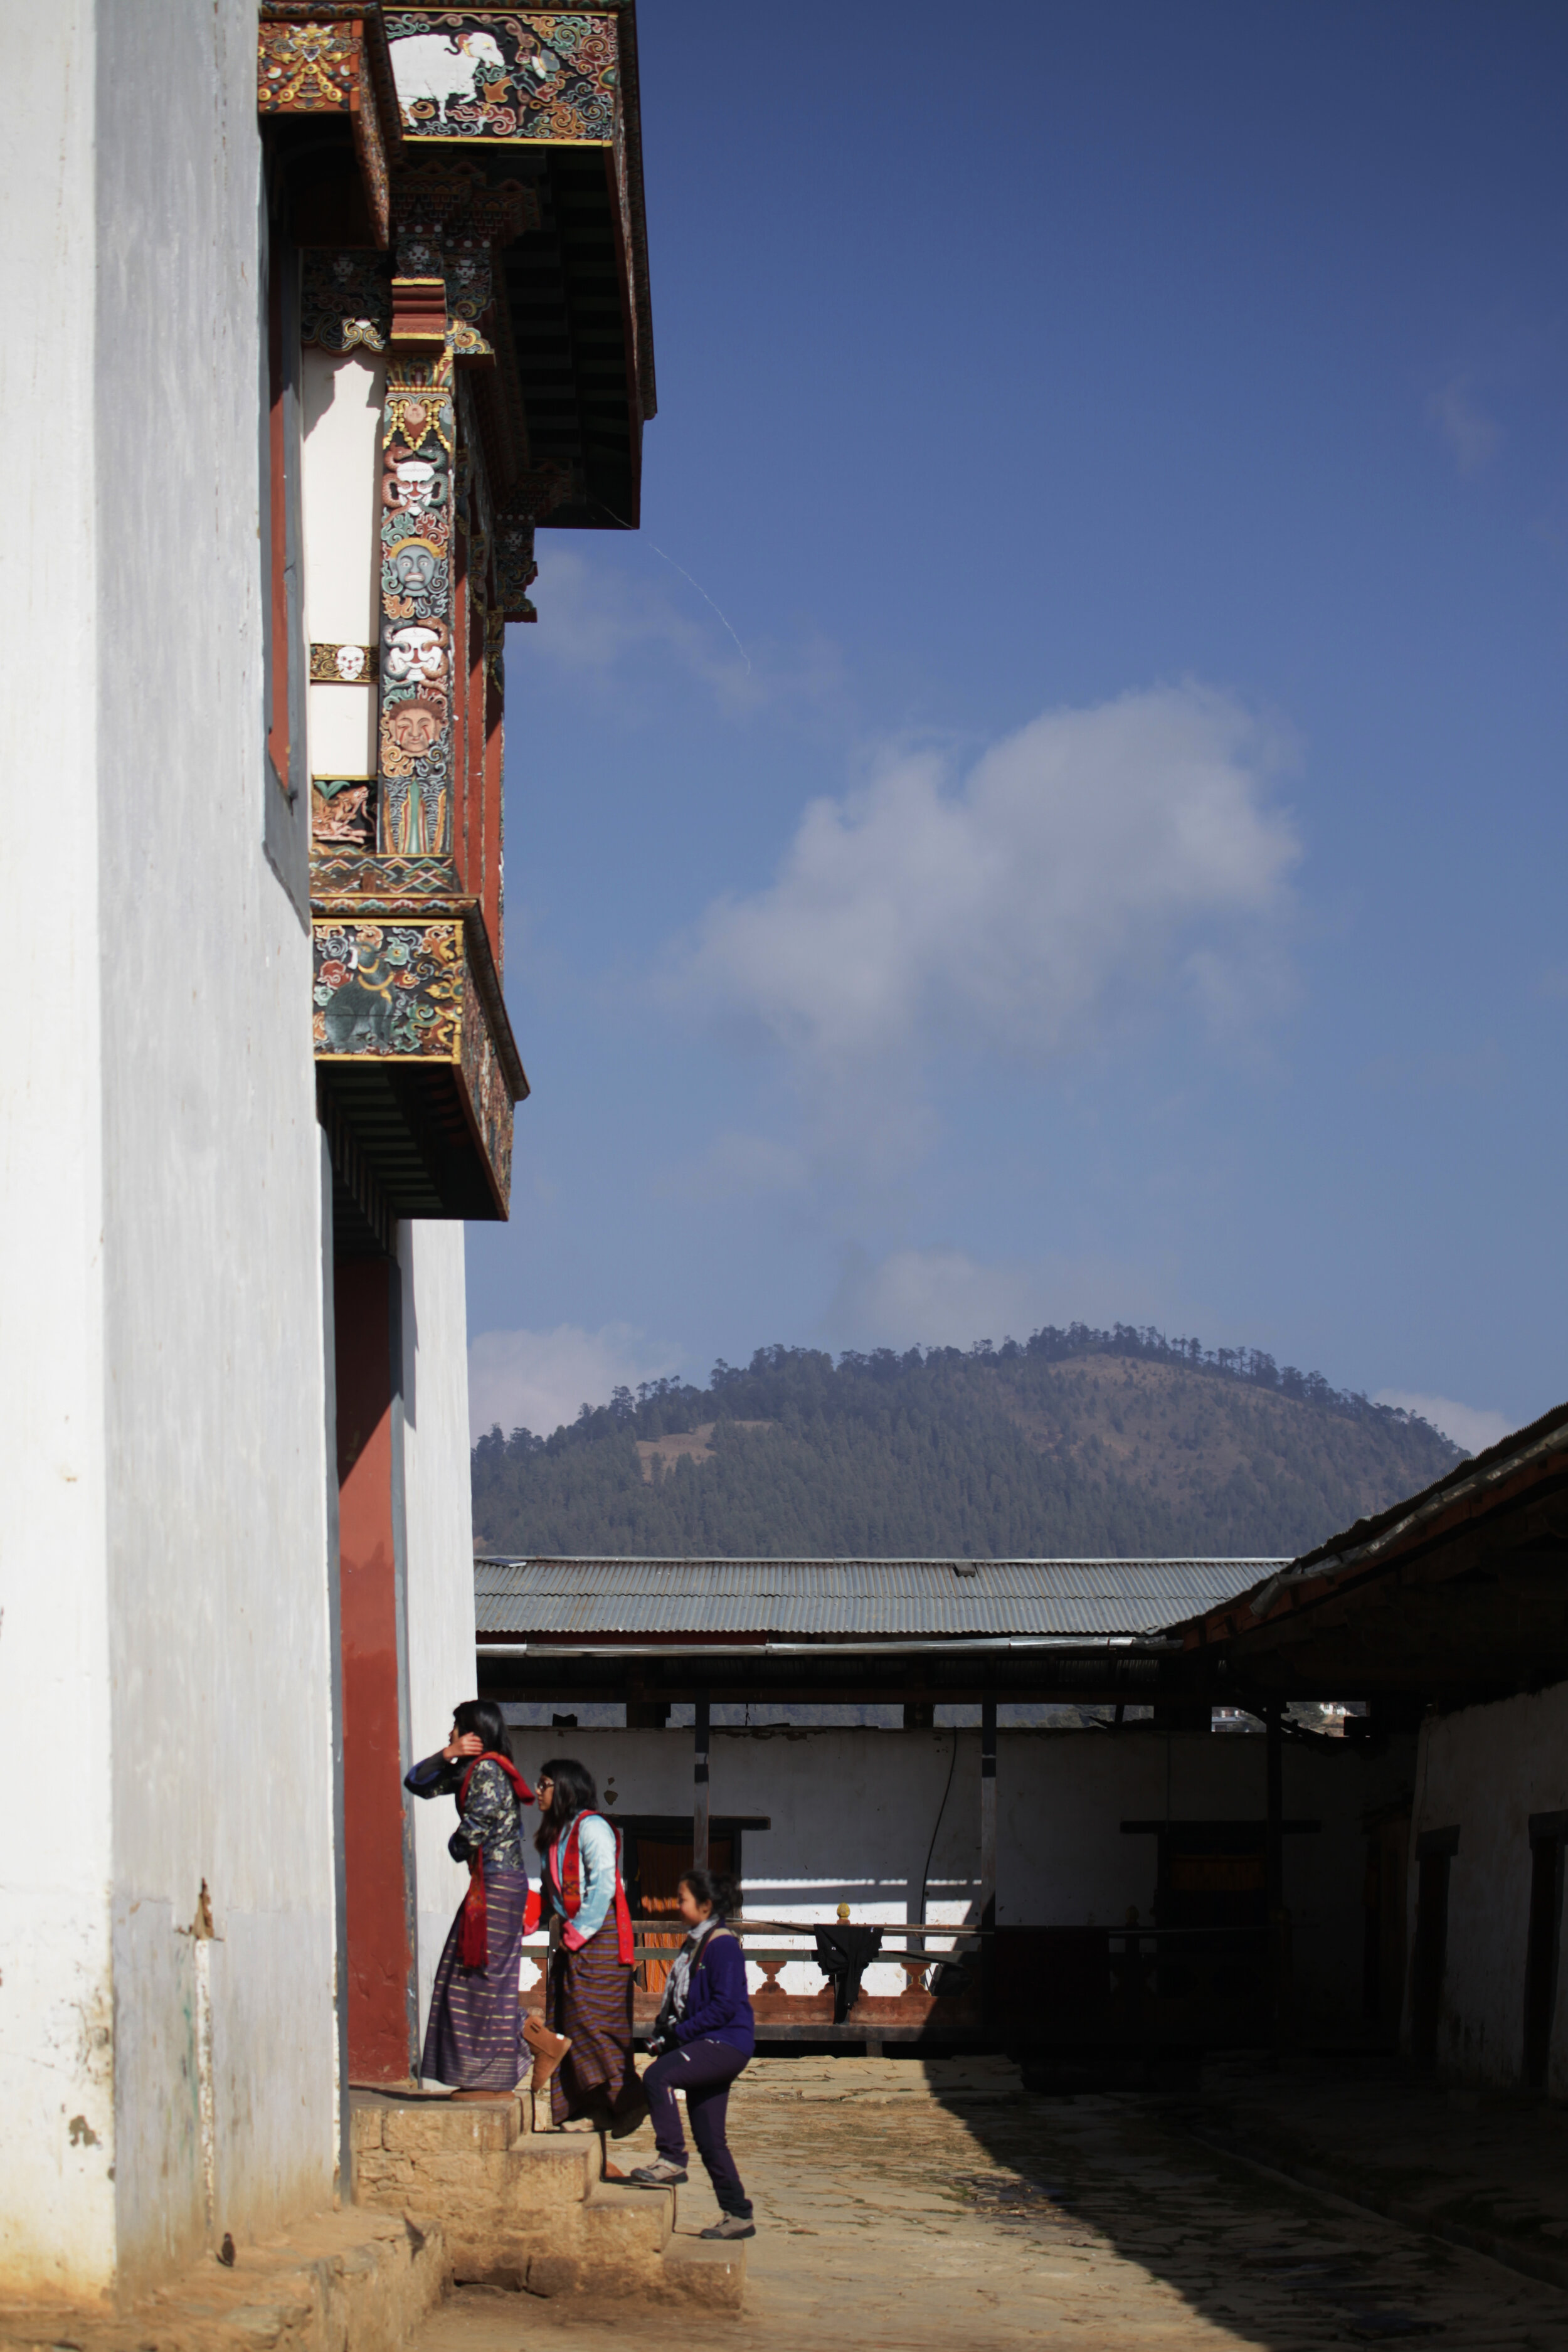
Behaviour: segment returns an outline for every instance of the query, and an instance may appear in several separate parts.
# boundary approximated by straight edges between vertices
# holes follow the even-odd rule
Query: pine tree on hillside
[[[758,1350],[745,1368],[718,1362],[706,1389],[669,1379],[625,1389],[547,1437],[495,1428],[473,1448],[475,1533],[491,1549],[542,1554],[693,1556],[1089,1556],[1288,1554],[1430,1482],[1459,1456],[1431,1425],[1251,1350],[1204,1350],[1198,1343],[1121,1326],[1104,1332],[1076,1326],[1037,1332],[1025,1344],[841,1355],[777,1346]],[[657,1441],[692,1435],[693,1448],[668,1460]]]

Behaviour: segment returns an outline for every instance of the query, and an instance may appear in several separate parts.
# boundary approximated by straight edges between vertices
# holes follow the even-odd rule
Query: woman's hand
[[[453,1738],[441,1752],[445,1760],[452,1762],[464,1758],[479,1757],[485,1752],[481,1737],[472,1733],[465,1733]]]

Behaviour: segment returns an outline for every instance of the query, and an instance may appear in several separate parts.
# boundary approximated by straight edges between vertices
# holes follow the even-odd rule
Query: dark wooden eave
[[[1190,1657],[1205,1659],[1237,1698],[1396,1697],[1448,1706],[1503,1696],[1568,1678],[1568,1406],[1564,1404],[1394,1507],[1349,1528],[1242,1596],[1178,1628]]]

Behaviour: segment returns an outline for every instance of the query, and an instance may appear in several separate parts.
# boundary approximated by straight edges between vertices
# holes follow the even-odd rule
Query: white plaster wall
[[[250,0],[69,0],[60,8],[9,12],[6,259],[21,267],[3,348],[26,484],[5,546],[29,677],[10,734],[6,878],[20,1000],[4,1083],[5,1489],[0,1749],[17,1801],[0,1830],[2,2284],[78,2293],[166,2271],[227,2228],[240,2240],[332,2193],[335,2095],[324,1386],[308,939],[262,852],[259,155]],[[199,1966],[190,1928],[206,1880],[217,1934]],[[210,1990],[210,2063],[200,2051],[201,1977]]]
[[[336,356],[312,348],[302,354],[301,394],[303,446],[301,488],[306,639],[374,646],[378,639],[377,558],[379,551],[380,439],[386,362],[359,352]],[[374,688],[319,684],[309,688],[308,734],[310,773],[324,778],[374,773]]]
[[[10,1796],[0,1815],[0,2293],[28,2294],[100,2287],[113,2261],[113,2089],[110,2042],[110,1732],[103,1389],[98,875],[93,293],[95,59],[91,0],[58,0],[45,17],[14,4],[5,8],[7,106],[16,111],[0,149],[1,268],[7,331],[0,339],[0,397],[18,450],[0,551],[5,609],[24,690],[13,693],[0,782],[6,847],[0,872],[12,1008],[0,1078],[0,1774]]]
[[[413,1756],[423,1757],[446,1743],[455,1704],[475,1695],[475,1627],[467,1378],[464,1227],[459,1223],[405,1222],[400,1228],[405,1372],[404,1444],[409,1725]],[[413,1812],[420,2038],[427,2019],[433,1974],[468,1874],[446,1851],[457,1814],[449,1799],[406,1800]]]
[[[1527,1940],[1532,1865],[1528,1826],[1530,1814],[1568,1811],[1568,1685],[1429,1720],[1421,1732],[1411,1846],[1407,1947],[1414,1951],[1419,1833],[1458,1826],[1458,1851],[1450,1863],[1446,1968],[1438,2029],[1438,2063],[1445,2070],[1482,2084],[1518,2084],[1522,2072]],[[1568,2097],[1568,1968],[1561,1968],[1548,2076],[1551,2095]]]
[[[766,1918],[828,1918],[842,1900],[863,1920],[915,1918],[921,1869],[952,1768],[931,1865],[930,1917],[959,1919],[976,1892],[980,1802],[978,1731],[713,1730],[710,1801],[713,1814],[767,1814],[773,1828],[743,1837],[747,1908]],[[998,1733],[998,1924],[1120,1925],[1131,1906],[1150,1919],[1158,1863],[1154,1838],[1121,1834],[1122,1819],[1261,1819],[1265,1810],[1265,1743],[1262,1738],[1005,1730]],[[1322,1831],[1285,1840],[1286,1900],[1292,1914],[1297,2000],[1307,2014],[1359,2015],[1363,1942],[1363,1810],[1385,1801],[1410,1778],[1411,1744],[1373,1759],[1349,1748],[1314,1751],[1287,1743],[1283,1762],[1286,1817],[1321,1819]],[[512,1734],[519,1764],[530,1778],[546,1754],[577,1754],[591,1767],[611,1813],[689,1813],[693,1752],[691,1732],[530,1729]],[[902,1973],[889,1968],[867,1978],[870,1990],[899,1990]]]
[[[260,158],[251,0],[99,0],[100,76],[114,100],[99,120],[98,445],[104,1315],[113,1703],[119,2257],[126,2279],[169,2268],[226,2229],[241,2239],[332,2194],[335,2148],[334,1957],[321,1212],[308,936],[263,854]],[[212,1892],[212,2149],[204,2150],[190,2024],[195,1971],[190,1927],[204,1878]]]

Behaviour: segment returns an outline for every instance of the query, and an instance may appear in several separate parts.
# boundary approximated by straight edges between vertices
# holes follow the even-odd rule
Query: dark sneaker
[[[699,2234],[704,2240],[733,2240],[750,2238],[756,2234],[753,2221],[748,2217],[725,2214],[718,2223],[703,2230]]]
[[[633,2169],[626,2178],[632,2185],[647,2188],[666,2188],[685,2184],[689,2176],[684,2168],[660,2157],[651,2163]]]

